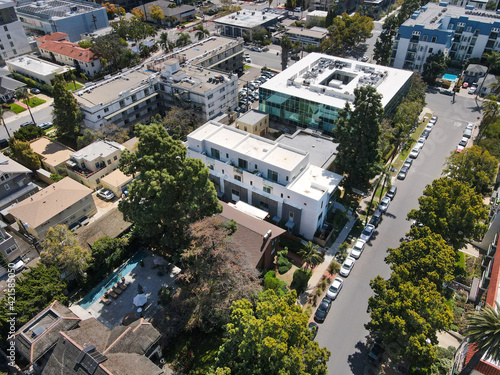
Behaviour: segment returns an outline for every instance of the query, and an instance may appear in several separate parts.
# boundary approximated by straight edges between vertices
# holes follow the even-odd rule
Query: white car
[[[361,239],[358,239],[355,244],[351,251],[350,256],[356,259],[358,259],[363,251],[366,243],[367,242]]]
[[[475,94],[476,90],[476,87],[471,87],[468,92],[468,94]]]
[[[349,256],[346,259],[342,265],[340,271],[340,275],[344,277],[348,277],[355,263],[355,259]]]
[[[26,265],[24,261],[19,257],[18,257],[11,263],[12,265],[12,267],[11,267],[14,271],[15,273],[19,272],[24,269]]]
[[[108,201],[112,200],[115,196],[113,192],[111,190],[102,188],[97,191],[97,196],[106,201]]]
[[[433,124],[429,122],[426,126],[424,130],[428,130],[430,132],[432,131],[434,124]]]
[[[415,159],[417,158],[420,152],[420,147],[414,147],[410,153],[409,156],[410,158]]]
[[[336,277],[330,286],[326,294],[326,297],[332,300],[336,299],[339,293],[342,288],[344,280],[340,277]]]
[[[456,152],[462,152],[463,150],[467,145],[469,139],[467,137],[463,137],[459,143],[457,147]]]
[[[390,204],[391,200],[389,197],[385,196],[381,201],[378,207],[379,208],[381,212],[386,212]]]
[[[416,146],[417,146],[421,148],[423,147],[426,141],[426,138],[424,137],[420,137],[417,141]]]
[[[430,124],[434,125],[437,121],[438,117],[437,116],[433,116],[429,121]]]
[[[472,131],[474,127],[474,124],[469,122],[468,124],[467,122],[466,130],[470,130]]]

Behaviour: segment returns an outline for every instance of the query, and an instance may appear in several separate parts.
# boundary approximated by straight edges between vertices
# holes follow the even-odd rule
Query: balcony
[[[67,164],[66,165],[67,169],[73,172],[78,175],[83,177],[87,179],[88,178],[100,171],[106,168],[106,164],[105,162],[101,162],[98,169],[94,171],[90,170],[86,168],[80,168],[77,163],[74,162],[70,160],[65,163]]]

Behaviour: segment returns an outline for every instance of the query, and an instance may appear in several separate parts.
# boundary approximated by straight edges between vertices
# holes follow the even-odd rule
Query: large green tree
[[[322,44],[322,48],[326,53],[335,54],[343,53],[348,49],[352,48],[369,38],[374,27],[373,19],[369,17],[360,15],[358,12],[351,15],[343,12],[342,16],[334,18],[332,25],[328,29],[328,38],[326,38]]]
[[[35,125],[30,125],[21,128],[18,130],[14,132],[14,138],[18,139],[19,140],[28,142],[32,140],[36,139],[40,137],[44,134],[44,130],[43,130],[39,127]]]
[[[185,293],[186,314],[189,310],[189,318],[186,329],[199,328],[206,331],[218,330],[229,322],[231,303],[239,299],[254,297],[261,288],[259,274],[255,267],[249,267],[242,255],[240,249],[232,243],[230,230],[226,227],[223,218],[212,216],[191,224],[190,229],[191,244],[182,254],[181,259],[182,267],[184,271],[180,277],[183,282],[182,288]]]
[[[291,41],[287,35],[284,35],[280,40],[280,45],[282,49],[281,56],[281,66],[282,70],[285,70],[287,66],[288,62],[288,58],[289,52],[293,45]]]
[[[57,130],[58,137],[66,137],[75,141],[80,129],[80,123],[82,119],[82,113],[75,98],[71,92],[67,89],[67,85],[65,81],[59,78],[54,85],[53,90],[54,103],[53,112],[53,122]]]
[[[452,246],[457,250],[461,248],[465,245],[465,238],[473,240],[480,240],[486,231],[487,210],[482,201],[482,196],[476,193],[474,189],[468,184],[449,178],[444,177],[433,181],[432,185],[428,185],[419,199],[419,209],[414,209],[409,212],[408,218],[413,219],[425,226],[429,227],[431,231],[438,233]]]
[[[424,278],[436,285],[437,290],[441,292],[443,288],[443,284],[453,280],[457,256],[455,250],[447,244],[440,234],[432,233],[427,227],[414,227],[411,231],[409,235],[410,240],[401,243],[399,247],[394,249],[388,249],[388,255],[385,261],[391,265],[392,271],[398,275],[404,282],[408,281],[417,284]]]
[[[75,235],[70,231],[66,225],[57,225],[49,229],[43,243],[44,250],[41,254],[41,261],[48,267],[55,266],[68,277],[72,275],[81,281],[85,276],[85,272],[89,266],[91,258],[91,254],[89,249],[81,247]]]
[[[128,45],[126,41],[119,36],[116,32],[114,32],[92,40],[92,44],[91,51],[100,57],[104,69],[107,73],[116,71],[116,70],[136,65],[141,61],[138,54],[133,52],[127,48]]]
[[[478,193],[486,193],[489,189],[492,182],[493,182],[498,170],[498,159],[493,156],[486,150],[478,146],[474,145],[473,147],[464,149],[461,153],[454,152],[448,157],[442,174],[461,182],[470,184]]]
[[[438,52],[430,54],[427,58],[424,65],[423,70],[423,76],[425,80],[429,83],[433,83],[438,76],[444,73],[449,63],[450,59],[445,56],[440,49]]]
[[[355,89],[354,109],[353,110],[347,102],[344,109],[340,111],[335,132],[336,137],[339,144],[338,149],[338,155],[335,161],[336,165],[340,171],[349,174],[346,183],[349,186],[359,187],[363,188],[369,186],[369,180],[375,176],[379,170],[378,164],[380,160],[379,143],[381,131],[380,128],[380,119],[383,113],[383,108],[381,102],[382,97],[372,85]]]
[[[241,375],[245,374],[260,375],[321,375],[327,373],[327,364],[330,354],[326,348],[319,348],[317,341],[311,341],[307,325],[309,317],[296,302],[296,293],[292,291],[278,297],[272,289],[260,293],[255,305],[246,299],[239,300],[233,303],[231,310],[231,322],[227,325],[225,340],[219,351],[216,362],[217,369],[215,374],[226,374]]]
[[[396,36],[398,29],[400,25],[398,18],[396,14],[392,14],[387,16],[383,24],[383,29],[380,35],[375,44],[374,51],[374,59],[379,65],[383,65],[388,66],[390,62],[390,59],[392,51],[394,37]]]
[[[16,279],[14,295],[15,295],[15,302],[8,298],[11,291],[7,290],[5,297],[0,302],[0,335],[4,343],[9,330],[9,319],[13,317],[12,312],[15,312],[15,324],[17,329],[26,323],[54,300],[56,299],[62,303],[67,303],[67,298],[64,294],[67,285],[59,278],[60,272],[57,268],[53,267],[49,268],[42,264],[36,266],[31,268],[28,272],[24,272],[22,277]],[[12,287],[8,284],[8,288]]]
[[[496,361],[500,361],[500,304],[495,301],[496,308],[487,304],[482,310],[473,312],[468,316],[465,334],[468,339],[474,346],[477,351],[473,355],[469,362],[460,373],[460,375],[469,375],[475,367],[484,356],[488,357]]]
[[[136,133],[139,138],[138,151],[134,153],[125,150],[122,154],[119,167],[121,171],[135,177],[129,186],[128,197],[119,203],[119,209],[123,212],[126,219],[134,222],[142,236],[153,244],[160,247],[164,250],[179,250],[179,246],[185,245],[188,225],[206,216],[212,215],[221,211],[214,186],[208,178],[209,172],[201,160],[186,157],[186,149],[181,142],[173,140],[161,124],[153,123],[149,126],[141,125],[136,126]]]
[[[33,170],[41,169],[41,164],[40,160],[36,154],[32,150],[29,142],[21,141],[14,138],[10,138],[9,143],[12,158],[26,167]]]
[[[415,284],[410,281],[402,281],[397,274],[393,274],[388,281],[378,276],[369,283],[374,292],[374,296],[370,297],[368,303],[368,310],[371,320],[364,326],[370,331],[372,335],[381,337],[384,345],[388,348],[387,352],[394,363],[402,360],[412,368],[417,367],[425,369],[430,367],[436,360],[436,350],[434,345],[438,344],[437,332],[447,329],[452,321],[452,315],[444,297],[436,290],[436,285],[424,278]]]

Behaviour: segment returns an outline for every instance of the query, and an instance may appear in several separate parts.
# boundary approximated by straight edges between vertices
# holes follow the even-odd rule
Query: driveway
[[[418,197],[422,195],[425,186],[440,176],[445,159],[455,148],[462,136],[462,132],[468,122],[476,122],[478,115],[473,98],[457,96],[455,104],[451,104],[450,96],[428,92],[427,97],[428,106],[439,118],[437,123],[418,158],[413,163],[406,180],[393,182],[398,188],[397,194],[372,239],[355,265],[338,298],[334,301],[330,312],[324,324],[320,325],[317,340],[321,347],[325,346],[333,353],[327,365],[330,373],[346,375],[351,374],[360,375],[374,373],[374,369],[366,365],[367,348],[366,344],[368,332],[363,326],[370,320],[367,310],[367,302],[372,293],[369,282],[378,275],[388,279],[390,275],[390,268],[384,261],[387,249],[398,247],[400,238],[409,230],[410,224],[406,219],[407,213],[414,208],[418,208]]]

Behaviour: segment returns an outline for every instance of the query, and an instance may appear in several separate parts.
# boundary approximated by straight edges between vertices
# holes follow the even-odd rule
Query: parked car
[[[375,227],[374,226],[369,224],[364,229],[359,238],[367,242],[371,239],[372,236],[375,229]]]
[[[466,129],[467,130],[468,130],[472,131],[474,128],[474,124],[469,122],[468,124],[467,122]]]
[[[12,265],[11,269],[14,270],[15,273],[19,272],[25,268],[26,264],[22,258],[20,257],[18,257],[11,262],[10,262]]]
[[[113,192],[108,189],[102,188],[97,191],[97,196],[104,200],[108,201],[112,200],[115,196]]]
[[[416,146],[417,146],[421,148],[423,147],[426,141],[426,138],[424,137],[420,137],[417,141]]]
[[[308,328],[311,333],[311,341],[314,340],[318,332],[319,328],[318,324],[315,323],[315,322],[311,322],[308,324]]]
[[[380,210],[381,211],[385,213],[387,210],[390,204],[391,200],[389,197],[385,196],[383,197],[378,207]]]
[[[6,139],[0,139],[0,149],[4,149],[8,147],[9,145],[8,140]]]
[[[330,310],[332,300],[329,300],[331,299],[325,297],[321,302],[318,307],[317,309],[314,317],[317,322],[324,322],[324,321]]]
[[[404,166],[400,169],[400,170],[397,176],[397,179],[402,180],[404,180],[406,178],[409,168],[410,167]]]
[[[407,158],[404,163],[403,166],[405,166],[406,165],[409,169],[412,165],[413,161],[413,159],[409,158]]]
[[[420,152],[420,147],[414,147],[410,153],[409,156],[410,158],[415,159],[417,158]]]
[[[459,143],[457,147],[457,152],[461,152],[467,145],[469,139],[467,137],[463,137]]]
[[[466,89],[466,87],[467,89],[469,85],[468,82],[464,82],[462,85],[462,88]]]
[[[381,211],[377,209],[372,216],[369,222],[369,224],[371,224],[375,226],[376,227],[378,227],[379,224],[382,219],[382,213]]]
[[[392,186],[386,194],[386,196],[390,198],[392,201],[395,196],[397,192],[397,188],[396,186]]]
[[[330,286],[327,292],[326,297],[332,300],[335,300],[342,288],[344,280],[340,277],[336,277]]]
[[[42,92],[37,88],[31,88],[30,91],[32,94],[39,94]]]
[[[432,131],[433,127],[434,124],[433,124],[429,122],[426,126],[424,130],[428,130],[430,132]]]
[[[38,127],[44,130],[51,128],[53,125],[53,123],[51,122],[44,122],[46,123],[39,124]]]
[[[430,131],[429,130],[425,130],[421,133],[421,137],[425,137],[427,139],[430,134]]]
[[[468,92],[468,94],[472,94],[471,95],[476,93],[477,88],[475,87],[471,87]]]
[[[472,134],[472,130],[468,129],[465,129],[463,133],[463,137],[467,138],[471,138]]]
[[[363,62],[367,62],[369,60],[369,56],[365,55],[361,58],[362,63]]]
[[[348,277],[355,263],[355,259],[349,256],[346,259],[342,265],[339,274],[344,277]]]
[[[28,126],[34,126],[35,124],[34,122],[30,121],[29,122],[25,122],[20,125],[20,129],[21,128]]]
[[[363,251],[366,243],[367,242],[361,239],[358,239],[353,247],[351,251],[350,256],[356,259],[358,259]]]

